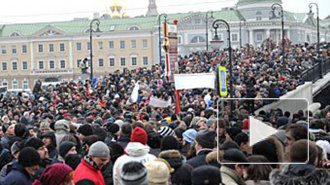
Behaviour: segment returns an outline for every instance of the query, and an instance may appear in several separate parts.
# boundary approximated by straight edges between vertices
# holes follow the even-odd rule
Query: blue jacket
[[[12,171],[6,176],[0,184],[3,185],[32,185],[32,181],[30,176],[26,170],[25,170],[23,166],[21,166],[18,162],[14,162],[13,165]]]

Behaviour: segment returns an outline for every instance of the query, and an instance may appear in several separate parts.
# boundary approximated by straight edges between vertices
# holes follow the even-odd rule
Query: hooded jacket
[[[115,163],[113,169],[113,181],[115,185],[121,185],[121,172],[123,165],[127,163],[132,161],[139,162],[143,164],[147,162],[155,160],[157,158],[153,155],[149,154],[150,149],[149,146],[144,145],[138,142],[130,142],[125,149],[125,152],[126,154],[118,158]]]
[[[4,178],[2,182],[0,182],[1,185],[32,185],[32,181],[31,177],[28,173],[24,168],[24,167],[19,164],[18,162],[14,162],[13,165],[12,171]]]
[[[105,183],[102,175],[100,170],[97,169],[92,166],[83,159],[82,158],[81,162],[76,169],[74,173],[74,178],[73,180],[75,184],[79,181],[84,180],[89,180],[93,181],[95,185],[105,185]]]
[[[222,182],[223,183],[227,185],[245,185],[245,183],[243,179],[238,175],[236,171],[225,166],[222,166],[220,169],[221,172]]]
[[[313,165],[307,164],[293,164],[291,165],[285,166],[282,171],[278,169],[273,170],[270,175],[270,181],[272,185],[298,185],[302,184],[311,185],[326,185],[330,184],[330,173],[327,171],[323,169],[316,169]]]

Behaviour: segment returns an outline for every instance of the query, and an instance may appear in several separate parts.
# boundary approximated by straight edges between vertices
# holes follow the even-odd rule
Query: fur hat
[[[168,150],[161,152],[158,156],[163,159],[167,161],[171,167],[175,169],[179,168],[182,164],[182,158],[181,153],[177,150]]]
[[[162,161],[155,160],[155,161],[148,162],[144,164],[147,170],[148,184],[168,185],[168,181],[170,176],[170,171],[167,165]]]

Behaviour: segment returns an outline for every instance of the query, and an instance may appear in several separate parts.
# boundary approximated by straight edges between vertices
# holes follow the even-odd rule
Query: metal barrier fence
[[[314,82],[318,80],[323,78],[324,75],[330,72],[330,58],[326,58],[328,59],[315,59],[315,63],[312,68],[309,69],[304,71],[302,74],[302,79],[305,81],[309,81]]]

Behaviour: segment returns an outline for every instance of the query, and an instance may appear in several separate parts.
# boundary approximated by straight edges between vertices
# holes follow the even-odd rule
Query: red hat
[[[52,185],[57,185],[62,183],[72,171],[73,171],[71,167],[65,164],[60,163],[56,163],[52,165],[50,165],[44,170],[39,179],[34,182],[33,185],[39,185],[43,184]]]
[[[139,127],[137,127],[133,130],[130,141],[133,142],[139,142],[144,145],[146,145],[148,141],[148,136],[145,130]]]
[[[249,120],[247,119],[246,118],[243,122],[243,130],[245,130],[249,129]]]

